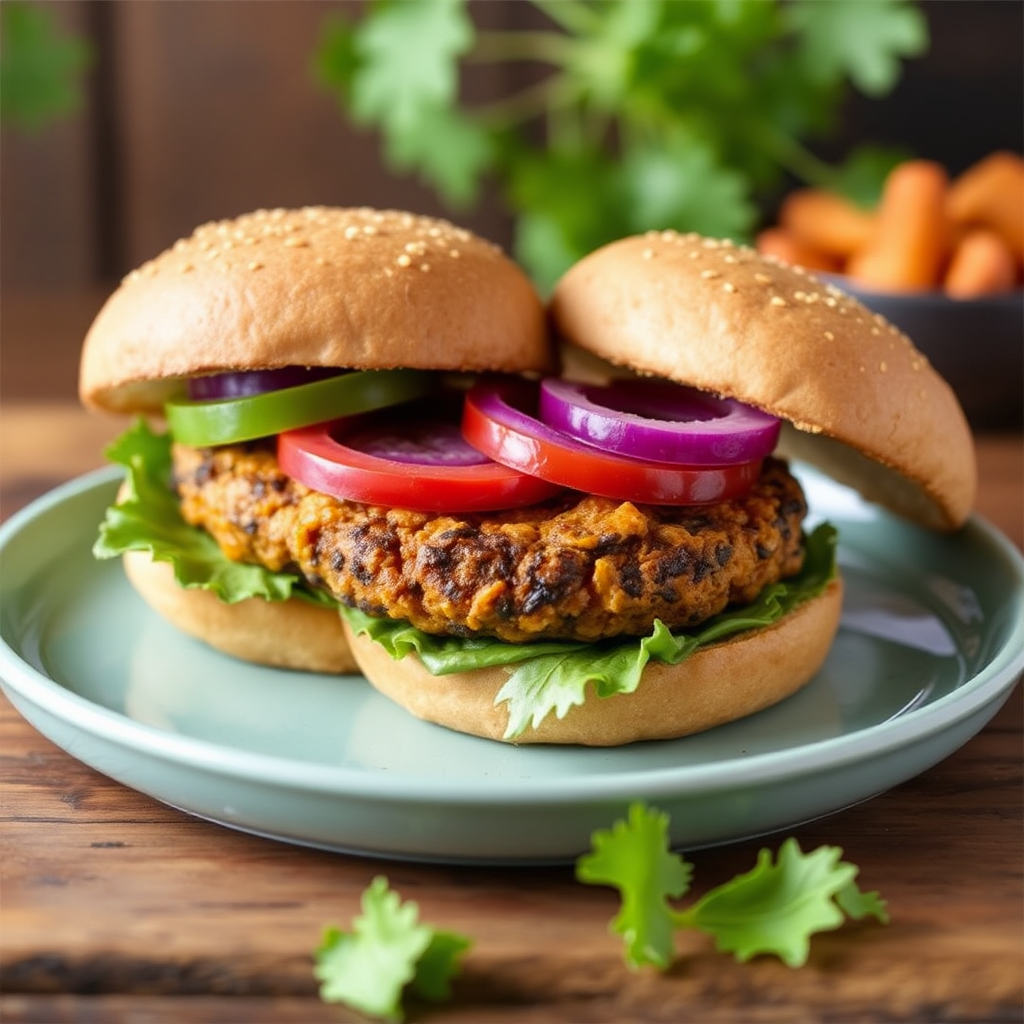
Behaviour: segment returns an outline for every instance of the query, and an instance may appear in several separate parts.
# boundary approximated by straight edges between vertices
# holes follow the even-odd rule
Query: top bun
[[[564,340],[606,361],[645,375],[656,375],[750,404],[790,422],[782,444],[787,453],[819,466],[835,478],[902,515],[935,529],[952,530],[965,523],[975,500],[976,468],[972,434],[953,390],[902,332],[855,300],[799,268],[787,266],[730,242],[667,231],[626,238],[601,248],[570,269],[556,287],[550,307],[555,328]]]
[[[297,210],[261,210],[235,219],[209,223],[127,276],[102,309],[84,341],[79,390],[85,404],[112,412],[158,412],[181,378],[219,372],[296,366],[365,369],[398,368],[518,372],[551,370],[554,358],[546,335],[542,303],[524,273],[493,244],[446,221],[393,211],[313,207]]]

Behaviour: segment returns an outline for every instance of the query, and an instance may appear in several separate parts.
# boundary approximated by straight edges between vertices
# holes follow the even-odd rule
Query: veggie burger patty
[[[588,640],[649,633],[656,618],[672,629],[694,626],[735,603],[749,603],[766,585],[799,572],[803,558],[802,523],[807,506],[800,486],[781,460],[768,459],[756,485],[740,498],[703,506],[643,505],[569,491],[539,504],[488,513],[430,513],[341,501],[308,488],[280,471],[272,445],[256,443],[204,449],[174,445],[174,474],[185,520],[210,532],[228,557],[280,570],[294,570],[341,601],[373,615],[407,620],[425,632],[464,636],[483,633],[514,643],[544,638]]]

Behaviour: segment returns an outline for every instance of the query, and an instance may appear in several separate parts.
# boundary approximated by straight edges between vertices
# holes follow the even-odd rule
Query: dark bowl
[[[975,300],[954,300],[939,292],[885,293],[868,290],[839,275],[818,274],[900,328],[928,358],[937,371],[952,385],[974,429],[996,430],[1020,428],[1024,419],[1024,290]]]

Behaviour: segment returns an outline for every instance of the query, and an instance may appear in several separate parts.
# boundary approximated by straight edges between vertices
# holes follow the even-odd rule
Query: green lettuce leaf
[[[179,586],[207,588],[228,604],[254,597],[280,602],[294,597],[327,607],[337,606],[332,597],[307,587],[299,576],[228,560],[210,534],[186,523],[180,513],[178,501],[169,486],[171,475],[171,436],[154,432],[140,418],[105,450],[108,458],[126,468],[125,486],[120,503],[108,508],[92,553],[100,559],[118,557],[129,551],[146,551],[156,560],[170,562]]]
[[[645,667],[651,658],[669,664],[678,664],[700,647],[721,641],[746,630],[767,627],[807,600],[819,595],[834,577],[837,531],[825,522],[808,535],[803,569],[797,576],[766,587],[752,605],[724,611],[693,631],[674,633],[657,621],[650,636],[597,643],[551,641],[513,645],[491,638],[464,639],[426,635],[406,622],[375,618],[355,609],[341,608],[353,631],[373,638],[396,660],[414,652],[432,675],[441,675],[500,665],[512,666],[509,677],[497,695],[496,703],[508,702],[509,720],[504,739],[512,739],[537,726],[553,711],[559,719],[584,700],[587,684],[592,683],[599,698],[635,692]]]
[[[428,1000],[438,1001],[449,997],[451,979],[458,972],[460,958],[472,942],[458,933],[434,929],[418,920],[418,904],[412,901],[402,902],[398,893],[390,889],[386,878],[378,876],[364,892],[361,899],[362,915],[353,920],[351,932],[345,932],[333,926],[328,927],[315,954],[314,974],[321,983],[320,996],[324,1002],[339,1002],[365,1013],[395,1021],[403,1020],[402,998],[407,989]]]

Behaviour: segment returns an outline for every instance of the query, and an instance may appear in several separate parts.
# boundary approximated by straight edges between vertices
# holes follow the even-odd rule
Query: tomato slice
[[[344,500],[420,511],[443,512],[489,511],[537,503],[561,491],[559,486],[492,461],[468,445],[462,438],[456,419],[435,417],[397,416],[390,412],[373,418],[351,417],[283,432],[278,439],[278,462],[283,471],[312,489]]]
[[[421,371],[401,369],[358,371],[308,383],[241,397],[204,401],[174,401],[166,403],[165,412],[171,432],[175,439],[185,444],[200,447],[229,444],[277,434],[287,429],[404,402],[425,395],[434,385],[434,377]]]
[[[762,459],[729,465],[699,467],[637,459],[603,450],[576,440],[537,419],[538,386],[514,380],[480,382],[469,391],[464,404],[462,434],[473,447],[497,462],[563,486],[611,498],[649,504],[694,505],[725,501],[747,493],[760,475]]]

